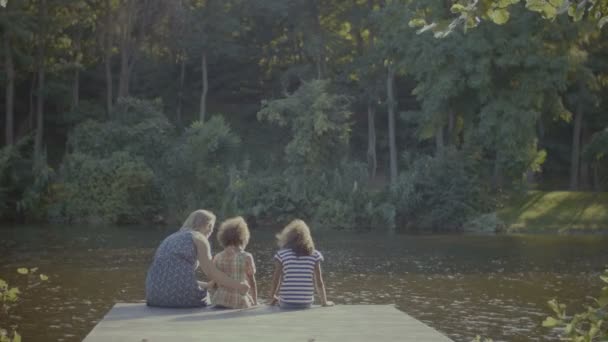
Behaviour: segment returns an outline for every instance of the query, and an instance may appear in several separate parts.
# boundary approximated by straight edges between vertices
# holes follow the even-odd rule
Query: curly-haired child
[[[250,238],[250,232],[247,224],[242,217],[236,217],[227,220],[222,223],[218,231],[218,240],[224,250],[213,257],[213,262],[216,267],[230,277],[241,282],[247,282],[250,287],[250,292],[246,294],[242,294],[237,291],[227,287],[220,286],[211,291],[211,302],[217,307],[221,307],[234,309],[241,308],[246,308],[257,305],[257,286],[255,277],[256,269],[253,256],[245,250]],[[213,289],[216,286],[214,282],[210,282],[209,288]]]
[[[280,249],[275,255],[275,268],[270,296],[273,305],[277,303],[282,309],[309,309],[314,301],[314,291],[316,286],[317,293],[323,306],[334,306],[333,302],[327,300],[325,287],[320,264],[324,259],[321,253],[315,249],[314,243],[309,228],[303,220],[294,220],[285,227],[277,237]]]

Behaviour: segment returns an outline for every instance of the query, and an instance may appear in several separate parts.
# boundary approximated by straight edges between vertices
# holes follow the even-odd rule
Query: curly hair
[[[246,222],[243,218],[239,216],[225,220],[221,225],[218,231],[217,238],[221,246],[225,248],[229,246],[244,247],[248,244],[250,237],[250,232],[248,226]]]
[[[296,219],[291,222],[276,236],[278,240],[278,244],[280,248],[287,248],[292,249],[297,256],[305,256],[312,255],[315,248],[313,240],[310,231],[310,229],[304,221],[299,219]]]

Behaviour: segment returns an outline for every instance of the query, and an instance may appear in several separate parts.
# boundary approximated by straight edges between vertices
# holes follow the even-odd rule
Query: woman
[[[204,273],[216,282],[224,286],[238,290],[242,293],[246,293],[249,289],[248,285],[234,280],[215,268],[212,261],[208,237],[212,234],[216,216],[208,210],[197,210],[190,214],[179,231],[166,238],[157,249],[153,262],[148,271],[146,282],[146,301],[149,306],[172,307],[199,307],[208,305],[206,283],[198,282],[196,276],[196,269],[200,265]]]

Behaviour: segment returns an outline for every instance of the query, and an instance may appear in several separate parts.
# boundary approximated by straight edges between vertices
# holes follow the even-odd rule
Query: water
[[[458,341],[469,341],[477,334],[499,341],[550,341],[558,338],[551,330],[540,327],[540,323],[549,312],[546,301],[557,297],[574,310],[579,310],[589,301],[586,296],[596,294],[600,287],[598,276],[608,263],[608,236],[422,236],[343,233],[314,233],[317,248],[323,252],[326,259],[323,268],[329,299],[339,304],[395,304],[402,310]],[[23,290],[22,300],[12,316],[26,341],[81,341],[116,301],[134,302],[143,300],[145,274],[155,249],[161,240],[173,231],[166,228],[134,227],[27,226],[0,228],[0,277]],[[253,231],[249,250],[256,258],[260,298],[266,298],[272,271],[272,256],[274,252],[273,231]],[[16,273],[18,267],[36,267],[51,278],[38,286],[32,277],[28,283],[27,278]]]

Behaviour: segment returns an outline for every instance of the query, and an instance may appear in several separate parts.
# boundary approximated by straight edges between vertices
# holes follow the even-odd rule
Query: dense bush
[[[358,163],[342,162],[333,170],[304,171],[296,168],[289,168],[284,171],[268,170],[263,173],[252,175],[246,179],[239,195],[241,207],[246,214],[263,219],[270,219],[276,222],[283,223],[295,217],[300,217],[310,221],[314,226],[323,228],[368,230],[373,229],[393,229],[395,225],[395,209],[388,201],[385,193],[372,193],[365,186],[367,178],[365,165]]]
[[[88,120],[78,125],[70,132],[68,140],[68,152],[78,152],[100,157],[107,157],[114,152],[125,151],[137,156],[141,156],[152,168],[157,165],[159,158],[167,149],[172,137],[174,128],[169,122],[162,112],[159,103],[129,98],[121,98],[114,108],[110,119],[105,121]]]
[[[352,121],[348,97],[333,92],[328,81],[317,80],[304,83],[293,93],[284,98],[262,102],[262,109],[257,113],[258,119],[267,121],[289,129],[292,137],[285,147],[285,158],[291,166],[298,166],[303,169],[312,169],[325,168],[339,160],[334,156],[342,154],[346,151],[350,138]]]
[[[409,168],[400,174],[398,182],[392,194],[397,208],[397,217],[399,225],[408,229],[426,231],[451,231],[460,230],[465,222],[484,209],[484,205],[482,200],[484,192],[477,178],[472,161],[465,156],[463,152],[447,148],[434,156],[421,157],[415,160]]]
[[[88,120],[74,127],[68,137],[68,153],[65,157],[60,169],[59,180],[55,188],[56,204],[49,209],[50,219],[55,220],[77,222],[138,222],[151,220],[164,209],[159,192],[159,173],[163,166],[160,160],[170,144],[174,129],[162,112],[158,103],[130,98],[119,99],[109,119],[104,121]]]
[[[84,222],[92,223],[109,222],[126,223],[139,222],[150,218],[158,212],[159,199],[154,187],[154,174],[141,157],[137,157],[125,152],[115,152],[105,158],[94,157],[86,154],[74,153],[66,156],[60,171],[60,180],[57,186],[57,202],[50,210],[51,219],[79,223]]]
[[[32,139],[25,137],[13,145],[3,147],[0,151],[0,219],[22,220],[39,221],[46,219],[46,208],[49,203],[50,186],[54,172],[47,164],[44,155],[37,161],[32,156],[33,152]]]
[[[163,197],[170,213],[176,215],[180,219],[190,211],[199,208],[207,208],[216,211],[228,206],[225,202],[232,196],[229,188],[230,184],[229,166],[235,164],[236,150],[241,140],[233,133],[228,125],[221,116],[215,116],[206,122],[194,122],[173,144],[166,152],[163,161],[162,181],[160,183]]]

